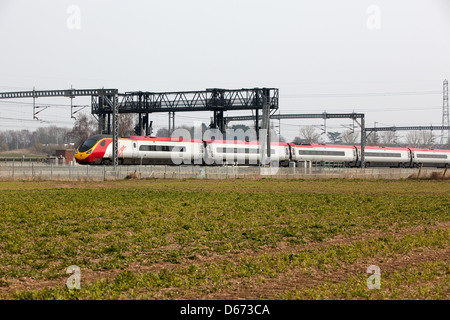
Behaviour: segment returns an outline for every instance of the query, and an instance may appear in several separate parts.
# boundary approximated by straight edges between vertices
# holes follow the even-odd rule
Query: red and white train
[[[126,138],[118,138],[118,154],[120,164],[188,164],[211,165],[231,164],[246,165],[259,165],[260,151],[258,142],[188,139],[131,136]],[[286,166],[291,162],[299,163],[305,161],[319,162],[339,164],[348,167],[359,167],[361,163],[361,146],[316,144],[308,145],[298,145],[290,143],[271,143],[271,161],[277,161],[280,166]],[[378,147],[366,146],[365,151],[365,167],[397,167],[406,168],[423,166],[434,167],[450,167],[450,150],[441,150],[406,148]],[[105,135],[96,135],[87,139],[75,152],[76,161],[81,164],[110,164],[112,157],[112,137]]]

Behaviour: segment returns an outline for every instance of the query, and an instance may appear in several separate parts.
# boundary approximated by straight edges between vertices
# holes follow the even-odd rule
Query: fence
[[[407,178],[411,176],[427,177],[433,172],[439,172],[442,176],[446,175],[446,170],[433,168],[414,169],[410,168],[369,168],[365,169],[355,168],[320,168],[308,166],[298,167],[265,168],[237,166],[193,166],[150,165],[142,166],[118,166],[116,171],[110,166],[53,165],[55,164],[25,163],[17,164],[16,163],[0,164],[0,179],[7,180],[108,180],[131,178],[157,178],[180,179],[190,178],[199,179],[213,179],[246,178],[256,179],[265,177],[270,178],[304,179],[313,178],[345,178],[378,179],[385,178],[394,179]]]

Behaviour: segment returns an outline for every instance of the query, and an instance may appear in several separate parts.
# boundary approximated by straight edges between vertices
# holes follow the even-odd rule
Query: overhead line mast
[[[442,126],[449,126],[450,124],[449,106],[448,93],[448,81],[446,78],[443,83],[443,109],[442,122]],[[441,140],[441,144],[446,144],[446,143],[450,144],[450,130],[445,131],[445,130],[442,131]]]
[[[0,99],[25,98],[33,98],[33,116],[36,120],[36,109],[35,102],[36,98],[47,97],[67,97],[72,99],[77,96],[91,96],[93,101],[95,97],[110,97],[101,100],[108,103],[112,114],[113,130],[113,163],[115,170],[118,164],[118,137],[117,133],[118,119],[118,89],[84,89],[54,90],[41,90],[37,91],[34,87],[32,91],[12,92],[6,92],[0,93]],[[73,115],[73,111],[71,108],[71,116]]]

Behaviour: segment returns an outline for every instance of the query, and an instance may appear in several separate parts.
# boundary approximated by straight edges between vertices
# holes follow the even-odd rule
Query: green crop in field
[[[18,278],[31,278],[35,281],[66,279],[65,269],[72,264],[93,273],[103,274],[109,272],[120,275],[112,281],[100,280],[87,287],[85,293],[77,293],[86,298],[167,297],[158,291],[166,287],[169,296],[176,296],[170,288],[183,288],[184,292],[198,293],[205,289],[204,294],[235,287],[235,279],[275,278],[296,268],[312,272],[329,272],[339,266],[357,264],[364,258],[406,254],[414,249],[429,246],[439,250],[448,248],[448,234],[439,230],[448,225],[450,208],[450,184],[446,181],[373,180],[263,180],[200,181],[194,180],[132,180],[108,182],[71,183],[57,182],[0,182],[0,293],[12,294],[8,289]],[[75,293],[56,286],[34,293],[25,290],[12,297],[18,298],[72,298]],[[348,245],[334,245],[334,240],[347,239]],[[405,235],[400,242],[390,237],[398,233]],[[282,251],[277,259],[267,252]],[[296,294],[285,294],[285,298],[297,298]]]

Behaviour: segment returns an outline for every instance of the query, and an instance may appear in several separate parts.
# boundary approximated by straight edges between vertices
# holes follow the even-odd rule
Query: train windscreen
[[[78,149],[79,152],[85,152],[90,149],[96,144],[98,140],[89,139],[85,141]]]

